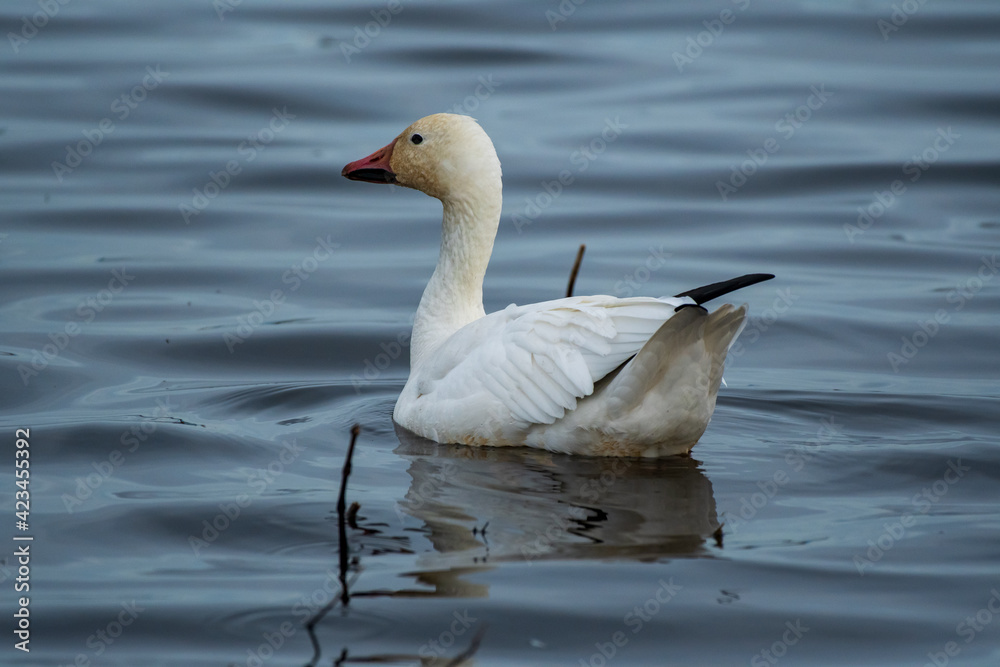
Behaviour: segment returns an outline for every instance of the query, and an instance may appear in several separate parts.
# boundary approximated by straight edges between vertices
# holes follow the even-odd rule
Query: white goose
[[[352,180],[397,184],[423,191],[443,203],[442,239],[438,264],[419,302],[412,333],[410,374],[392,414],[398,425],[437,442],[484,446],[530,446],[560,452],[589,455],[658,457],[688,453],[704,432],[713,413],[726,354],[745,322],[747,308],[724,305],[710,315],[700,303],[774,276],[755,274],[692,290],[672,298],[591,296],[566,298],[524,306],[513,305],[486,316],[482,300],[482,286],[501,216],[502,187],[501,166],[490,138],[471,117],[441,113],[417,120],[384,148],[343,168],[342,175]]]

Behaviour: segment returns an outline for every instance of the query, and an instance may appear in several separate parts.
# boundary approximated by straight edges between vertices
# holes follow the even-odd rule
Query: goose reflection
[[[707,541],[720,532],[712,486],[694,459],[683,457],[659,459],[591,458],[563,455],[529,448],[487,448],[441,445],[396,427],[400,445],[393,451],[407,462],[411,482],[396,511],[420,522],[419,532],[428,540],[431,549],[421,549],[411,527],[403,531],[408,553],[417,552],[416,567],[402,576],[419,584],[390,589],[352,590],[349,571],[361,571],[356,556],[351,567],[345,557],[349,549],[345,533],[340,545],[342,597],[333,599],[306,624],[315,652],[307,667],[318,666],[322,651],[315,628],[339,601],[346,607],[354,598],[488,598],[489,585],[470,576],[493,568],[492,562],[525,563],[563,559],[624,559],[652,562],[667,558],[711,556]],[[345,647],[333,664],[391,662],[406,658],[422,664],[463,665],[475,654],[487,629],[483,625],[457,658],[429,659],[420,655],[350,655]],[[360,525],[351,526],[378,536],[385,528]]]
[[[534,561],[556,559],[628,559],[654,561],[671,557],[705,556],[712,554],[706,543],[719,529],[712,485],[693,458],[681,457],[658,459],[583,458],[523,448],[478,448],[436,444],[396,426],[400,445],[394,452],[409,462],[410,487],[398,506],[400,512],[418,519],[434,551],[420,560],[427,568],[417,577],[440,588],[444,572],[451,571],[452,595],[458,592],[454,587],[456,569],[479,569],[491,561]],[[465,594],[484,595],[485,591],[465,590]]]

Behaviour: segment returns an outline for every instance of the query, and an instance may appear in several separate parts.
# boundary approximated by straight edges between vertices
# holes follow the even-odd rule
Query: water
[[[980,665],[1000,662],[997,409],[1000,104],[996,4],[943,0],[925,4],[888,2],[529,3],[114,2],[64,4],[35,34],[21,22],[41,11],[34,1],[5,3],[1,70],[0,389],[7,466],[13,469],[15,429],[30,428],[30,529],[31,543],[30,654],[13,648],[15,542],[3,564],[5,664],[304,665],[320,650],[319,664],[446,662],[473,649],[475,665]],[[731,356],[714,420],[689,460],[603,461],[524,451],[471,450],[412,441],[394,431],[390,411],[406,377],[408,322],[437,256],[439,205],[416,192],[347,182],[340,167],[384,145],[412,120],[443,109],[474,114],[493,137],[505,169],[505,211],[486,286],[487,310],[561,296],[578,243],[588,245],[576,293],[669,294],[748,272],[773,271],[777,280],[742,291],[754,317]],[[346,499],[361,504],[348,538],[350,602],[340,605],[336,503],[350,425],[362,424]],[[3,507],[14,507],[14,475],[4,474]],[[333,601],[310,635],[305,623]]]

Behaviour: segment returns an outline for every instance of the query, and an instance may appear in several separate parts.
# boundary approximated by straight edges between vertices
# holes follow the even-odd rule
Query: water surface
[[[1000,14],[993,3],[939,0],[895,16],[892,2],[530,3],[112,2],[66,3],[28,38],[39,3],[5,3],[2,58],[0,144],[0,417],[10,444],[17,428],[31,428],[31,501],[31,537],[31,653],[0,648],[6,664],[290,665],[342,663],[443,664],[473,648],[475,665],[980,665],[1000,662],[997,481],[999,221]],[[576,293],[670,294],[744,273],[771,271],[778,279],[743,291],[753,318],[731,356],[714,420],[689,460],[604,461],[525,451],[442,447],[396,434],[390,412],[408,372],[408,324],[437,255],[439,203],[414,191],[347,182],[340,167],[383,146],[414,119],[439,110],[473,114],[493,137],[505,171],[505,207],[485,290],[487,310],[561,296],[577,245],[588,245]],[[339,570],[336,502],[350,426],[362,424],[347,496],[359,504],[346,573]],[[12,592],[16,571],[12,540],[0,576]],[[4,507],[14,506],[13,475],[5,475]],[[352,599],[339,602],[343,573]]]

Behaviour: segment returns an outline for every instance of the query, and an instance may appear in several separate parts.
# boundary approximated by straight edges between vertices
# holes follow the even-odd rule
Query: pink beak
[[[396,140],[393,140],[390,144],[380,149],[369,156],[348,164],[342,169],[342,175],[348,179],[374,183],[384,183],[391,184],[396,182],[396,175],[392,170],[390,164]]]

